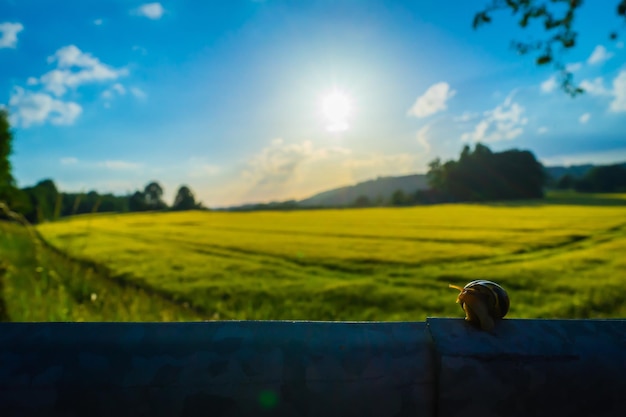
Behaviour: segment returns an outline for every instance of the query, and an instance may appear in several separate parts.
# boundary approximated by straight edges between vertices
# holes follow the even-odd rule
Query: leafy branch
[[[577,43],[578,32],[574,27],[575,16],[578,10],[583,5],[583,0],[546,0],[542,1],[530,0],[494,0],[484,9],[475,14],[473,21],[473,28],[475,29],[492,22],[492,14],[502,10],[510,10],[514,16],[519,17],[518,25],[525,30],[534,21],[539,22],[548,34],[547,38],[533,42],[512,41],[512,47],[521,55],[525,55],[531,52],[536,52],[535,63],[540,66],[551,64],[559,71],[561,84],[561,88],[568,94],[573,97],[584,92],[582,88],[573,83],[573,74],[566,68],[556,51],[558,47],[562,51],[573,48]],[[626,0],[620,0],[617,6],[617,14],[626,20]],[[613,41],[618,38],[618,32],[611,32],[609,36]]]

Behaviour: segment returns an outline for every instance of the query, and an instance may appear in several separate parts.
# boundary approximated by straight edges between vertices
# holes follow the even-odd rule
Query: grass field
[[[43,245],[29,230],[22,226],[14,223],[0,222],[0,305],[0,321],[171,321],[200,319],[200,315],[185,307],[184,303],[176,302],[167,297],[124,283],[117,282],[101,275],[96,269],[68,259]]]
[[[456,292],[447,288],[449,283],[462,285],[473,279],[492,279],[508,289],[512,302],[509,317],[625,317],[626,309],[626,196],[558,196],[551,197],[551,204],[440,205],[427,207],[244,213],[192,212],[81,216],[39,226],[38,230],[51,246],[109,278],[101,282],[129,283],[146,298],[166,302],[172,313],[160,318],[158,303],[137,313],[131,320],[184,319],[194,314],[205,319],[409,320],[422,320],[428,316],[464,316],[459,306],[455,304]],[[107,319],[123,319],[113,310],[100,313]],[[91,278],[73,276],[78,283]],[[98,316],[84,314],[85,321]],[[174,309],[185,304],[191,308]],[[127,288],[117,283],[114,288]]]

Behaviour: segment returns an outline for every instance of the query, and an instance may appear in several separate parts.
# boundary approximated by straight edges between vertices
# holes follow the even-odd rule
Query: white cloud
[[[566,166],[586,164],[601,164],[605,165],[623,162],[626,158],[626,148],[618,148],[609,150],[589,153],[585,153],[569,155],[559,155],[548,158],[541,158],[541,162],[546,166]]]
[[[64,95],[68,88],[76,88],[81,85],[95,82],[112,81],[128,73],[127,69],[115,69],[103,63],[97,58],[88,53],[84,53],[74,45],[70,45],[60,49],[52,56],[47,59],[49,63],[57,62],[57,68],[43,75],[40,80],[47,90],[58,96]]]
[[[346,168],[351,173],[365,171],[364,174],[370,178],[376,175],[407,172],[415,168],[415,156],[407,154],[393,155],[382,155],[378,154],[357,158],[350,149],[338,147],[315,147],[311,141],[305,141],[298,143],[286,143],[281,138],[272,140],[271,144],[249,159],[247,166],[243,173],[243,177],[250,183],[258,187],[272,187],[292,185],[318,177],[330,178],[337,177],[346,177]],[[328,166],[322,169],[323,164]],[[333,184],[338,184],[336,179]]]
[[[579,86],[584,89],[586,93],[596,96],[605,96],[613,94],[609,90],[604,87],[604,81],[602,77],[598,77],[593,80],[583,80]]]
[[[408,110],[408,114],[420,118],[426,117],[441,111],[446,110],[447,106],[446,102],[456,94],[456,91],[451,89],[448,83],[444,82],[440,82],[429,87],[423,95],[417,98],[412,107]]]
[[[138,45],[136,45],[132,47],[132,50],[141,54],[142,55],[147,55],[148,52],[147,49]]]
[[[0,23],[0,49],[5,48],[16,48],[18,40],[17,37],[18,33],[22,31],[25,27],[20,23],[14,23],[7,22],[3,23]]]
[[[425,152],[430,152],[431,146],[428,140],[428,139],[427,135],[430,129],[431,125],[430,124],[421,128],[417,133],[417,140],[419,144],[423,147]]]
[[[480,114],[479,113],[471,112],[466,111],[460,116],[454,118],[455,123],[456,122],[467,122],[472,120],[480,116]]]
[[[132,87],[131,89],[130,87],[130,91],[133,96],[139,99],[145,99],[147,98],[147,94],[142,90],[141,89],[136,87]]]
[[[289,182],[293,177],[295,172],[300,164],[304,161],[313,157],[315,151],[311,141],[306,141],[299,144],[285,144],[282,139],[278,138],[272,141],[271,146],[265,148],[260,152],[248,161],[249,168],[244,172],[244,176],[252,179],[256,185],[279,184]]]
[[[542,92],[547,93],[549,93],[555,90],[557,86],[557,81],[555,76],[552,76],[546,80],[542,83],[540,87]]]
[[[153,3],[149,3],[141,5],[140,7],[134,10],[135,14],[143,16],[153,20],[157,20],[161,18],[165,11],[161,4],[157,2]]]
[[[591,114],[589,113],[585,113],[580,116],[579,121],[582,124],[587,124],[591,117]]]
[[[221,172],[220,166],[209,164],[203,164],[198,166],[197,166],[189,173],[190,177],[198,177],[213,176]]]
[[[279,138],[272,140],[271,145],[261,150],[262,151],[248,160],[248,167],[244,172],[244,177],[253,181],[256,185],[275,184],[281,184],[291,181],[301,165],[305,163],[329,158],[335,155],[345,155],[350,153],[348,149],[337,147],[315,148],[311,141],[304,141],[300,143],[285,143],[283,139]]]
[[[120,171],[124,172],[133,171],[137,171],[143,167],[143,164],[121,160],[106,160],[102,161],[80,161],[82,167],[92,169],[101,169],[103,168],[112,171]],[[62,165],[75,165],[79,163],[78,157],[64,157],[59,160]]]
[[[606,88],[602,77],[598,77],[593,80],[583,80],[581,83],[581,87],[589,94],[594,96],[609,97],[613,97],[613,99],[609,105],[609,110],[613,112],[626,112],[626,70],[621,70],[620,72],[613,80],[611,89]]]
[[[78,159],[74,157],[65,157],[60,159],[60,163],[63,165],[71,165],[76,164],[78,163]]]
[[[544,134],[548,132],[550,130],[546,127],[544,126],[537,128],[537,133],[540,134]]]
[[[120,83],[116,83],[111,87],[113,91],[115,91],[120,95],[124,95],[126,94],[126,90],[124,86],[121,84]]]
[[[581,69],[582,67],[582,63],[580,62],[576,62],[574,63],[570,63],[566,65],[565,69],[570,72],[575,72]]]
[[[30,91],[26,91],[20,87],[15,87],[10,97],[9,104],[13,109],[12,113],[13,123],[25,127],[37,124],[42,124],[48,121],[55,125],[71,125],[82,112],[82,107],[74,102],[66,102],[56,99],[44,93],[35,93]]]
[[[140,169],[142,165],[138,163],[131,162],[120,160],[108,160],[97,163],[98,166],[106,168],[110,170],[120,171],[121,170],[125,171],[128,170],[135,170]]]
[[[85,67],[93,67],[99,65],[100,63],[98,59],[93,57],[87,53],[83,53],[79,48],[74,45],[68,45],[57,50],[54,55],[48,57],[48,63],[52,63],[57,62],[58,68]]]
[[[94,25],[95,25],[99,26],[103,24],[103,19],[96,19],[93,21]]]
[[[304,141],[297,143],[288,143],[281,139],[274,139],[270,144],[248,159],[239,179],[225,186],[228,193],[222,198],[233,201],[269,201],[279,199],[304,198],[314,193],[336,185],[350,181],[350,169],[345,165],[346,159],[350,158],[351,150],[339,147],[315,147],[311,141]]]
[[[289,199],[302,199],[337,186],[348,185],[382,176],[409,174],[414,173],[423,168],[428,161],[428,155],[424,153],[403,153],[387,155],[376,152],[368,153],[356,152],[346,148],[331,146],[319,146],[312,141],[289,142],[280,139],[276,139],[247,160],[244,165],[238,169],[241,175],[228,180],[229,173],[227,167],[212,178],[204,176],[202,189],[198,194],[209,206],[213,200],[221,205],[240,204],[247,202],[283,201]],[[207,186],[210,182],[216,186]]]
[[[40,82],[39,81],[37,78],[33,77],[28,77],[27,81],[27,85],[32,86],[32,85],[36,85]]]
[[[116,83],[108,89],[102,92],[101,97],[107,100],[110,100],[116,96],[116,95],[123,96],[126,94],[126,89],[123,85],[119,83]]]
[[[512,101],[512,94],[510,94],[503,103],[492,110],[484,112],[484,118],[475,127],[474,131],[462,134],[461,140],[468,142],[494,142],[504,140],[512,140],[523,133],[523,126],[527,124],[528,120],[524,115],[525,109],[517,103]]]
[[[601,63],[608,60],[615,55],[611,52],[608,52],[605,47],[601,45],[597,45],[588,59],[587,62],[592,65]]]
[[[188,162],[188,176],[191,178],[204,178],[214,176],[220,173],[221,169],[219,166],[209,163],[203,158],[191,157]]]
[[[613,90],[614,100],[610,104],[610,110],[614,112],[626,112],[626,70],[622,70],[618,75],[613,81]]]

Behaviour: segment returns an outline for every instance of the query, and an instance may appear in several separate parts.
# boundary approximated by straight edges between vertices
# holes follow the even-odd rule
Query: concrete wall
[[[618,320],[504,320],[492,334],[478,331],[460,319],[430,319],[426,322],[406,323],[282,322],[118,323],[0,323],[0,416],[70,416],[74,415],[105,416],[451,416],[626,416],[626,331],[626,321]]]

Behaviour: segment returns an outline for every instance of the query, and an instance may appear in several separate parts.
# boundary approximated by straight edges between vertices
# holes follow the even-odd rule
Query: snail
[[[478,326],[485,331],[489,331],[493,329],[496,321],[501,319],[508,313],[510,302],[507,292],[499,285],[493,282],[485,280],[476,280],[469,283],[462,288],[458,286],[450,284],[449,287],[460,291],[456,302],[460,304],[466,314],[466,320]]]

